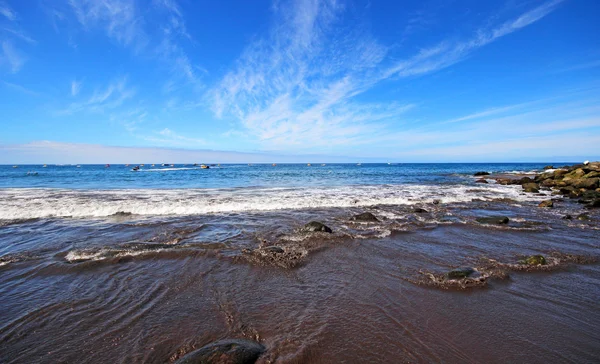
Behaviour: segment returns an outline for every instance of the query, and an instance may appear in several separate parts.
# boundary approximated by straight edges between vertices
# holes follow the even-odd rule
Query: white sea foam
[[[0,220],[9,220],[54,217],[106,217],[120,212],[138,215],[191,215],[251,211],[267,211],[287,209],[369,206],[382,204],[405,205],[428,203],[438,200],[442,203],[469,202],[475,199],[481,200],[508,199],[519,201],[539,201],[545,197],[522,193],[521,186],[503,186],[494,184],[473,186],[461,185],[408,185],[349,186],[321,188],[262,188],[216,189],[88,190],[46,189],[0,189]]]

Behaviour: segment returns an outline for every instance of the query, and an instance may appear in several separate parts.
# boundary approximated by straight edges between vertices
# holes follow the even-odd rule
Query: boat
[[[14,165],[13,168],[18,168],[18,166],[16,165]]]
[[[142,167],[144,167],[144,164],[139,165]]]
[[[274,163],[273,162],[272,166],[276,166],[278,164]]]
[[[309,164],[308,162],[307,166],[311,166],[310,162]]]
[[[152,164],[151,167],[155,167],[155,164]]]
[[[131,164],[127,164],[125,166],[127,167]]]
[[[105,167],[105,168],[109,168],[110,166],[110,164],[106,164]]]
[[[207,165],[202,164],[200,167],[203,169],[208,169],[211,168]]]
[[[327,165],[323,163],[322,165],[321,163],[321,166],[325,166]]]
[[[43,168],[47,168],[47,165],[45,164],[44,163]]]
[[[79,165],[77,165],[76,168],[81,168],[81,166]]]
[[[132,168],[131,171],[135,171],[133,172],[138,171],[140,170],[140,166],[136,166]]]
[[[362,164],[361,163],[357,163],[357,166],[361,166]]]

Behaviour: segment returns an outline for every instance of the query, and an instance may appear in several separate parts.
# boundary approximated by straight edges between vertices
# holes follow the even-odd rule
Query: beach
[[[39,166],[0,166],[0,358],[7,363],[103,362],[142,363],[176,362],[222,340],[239,340],[239,346],[256,344],[256,357],[244,362],[271,363],[337,363],[384,362],[407,363],[453,362],[470,363],[545,362],[594,363],[600,361],[600,264],[600,213],[591,202],[580,203],[585,194],[556,176],[535,179],[549,163],[448,164],[308,164],[213,165],[207,170],[191,164],[160,167],[147,163],[137,171],[123,165]],[[552,201],[552,207],[539,207],[543,201]]]

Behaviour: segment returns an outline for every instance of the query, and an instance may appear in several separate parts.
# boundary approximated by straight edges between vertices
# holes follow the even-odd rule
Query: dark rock
[[[264,247],[260,249],[263,251],[273,253],[284,253],[284,249],[278,246],[267,246],[269,247]]]
[[[120,217],[130,216],[133,214],[130,212],[119,211],[115,213],[111,216]]]
[[[512,184],[512,180],[507,178],[500,178],[496,179],[496,182],[501,185],[508,185]]]
[[[528,257],[521,261],[520,262],[521,264],[534,265],[546,265],[547,263],[545,257],[541,255],[533,255]]]
[[[590,218],[588,214],[587,213],[583,213],[579,215],[575,218],[578,220],[582,221],[586,221],[590,220]]]
[[[504,216],[496,216],[494,217],[484,217],[476,218],[476,221],[483,224],[508,224],[509,220],[509,218]]]
[[[451,271],[447,273],[447,278],[450,279],[462,279],[466,278],[475,272],[474,268],[470,268],[466,267],[468,268],[459,268]]]
[[[210,363],[221,364],[248,364],[255,363],[261,354],[265,351],[265,347],[258,343],[252,341],[240,339],[227,339],[218,341],[203,347],[188,354],[176,361],[177,364],[206,364]]]
[[[474,182],[479,183],[483,183],[487,184],[488,183],[487,180],[486,180],[482,178],[477,180]]]
[[[600,199],[600,192],[594,191],[586,191],[581,194],[581,197],[578,202],[581,203],[590,203],[594,201],[595,200]]]
[[[554,166],[550,165],[547,166],[546,167],[545,165],[544,170],[553,169],[554,169]]]
[[[369,212],[366,212],[359,214],[352,217],[351,220],[355,221],[364,222],[378,222],[379,220],[376,216]]]
[[[490,173],[489,172],[481,171],[482,172],[477,172],[473,175],[476,176],[483,176],[490,175]]]
[[[563,169],[559,169],[554,171],[553,174],[554,179],[562,179],[565,175],[569,173],[568,171]]]
[[[586,189],[591,190],[598,188],[600,182],[600,178],[591,178],[585,179],[587,178],[583,178],[575,180],[572,183],[573,186],[577,188],[582,188]]]
[[[531,178],[527,177],[522,177],[524,178],[519,179],[519,184],[524,185],[524,184],[533,183],[533,180]]]
[[[308,223],[302,228],[302,231],[307,232],[321,232],[332,233],[332,229],[322,223],[316,221],[312,221]]]
[[[437,205],[441,203],[442,202],[438,199],[434,199],[433,202],[434,205]]]
[[[549,208],[553,207],[553,201],[551,200],[544,200],[546,201],[542,201],[538,206],[539,207]]]
[[[428,211],[422,208],[417,207],[413,209],[413,212],[418,213],[428,213]]]
[[[588,209],[596,208],[600,208],[600,199],[595,199],[595,200],[589,203],[584,207]]]
[[[541,185],[545,187],[552,187],[556,185],[556,183],[554,179],[549,178],[541,181]]]
[[[563,216],[562,219],[572,220],[573,219],[572,215],[566,214],[568,215]]]
[[[533,183],[529,182],[531,183],[526,183],[522,184],[522,186],[525,192],[532,192],[536,193],[539,192],[539,186],[537,183]]]

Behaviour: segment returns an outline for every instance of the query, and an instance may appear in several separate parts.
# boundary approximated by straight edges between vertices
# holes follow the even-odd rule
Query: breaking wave
[[[215,213],[315,208],[371,206],[380,205],[409,205],[438,202],[443,203],[457,203],[474,201],[511,200],[522,202],[542,200],[545,196],[526,195],[522,193],[520,186],[506,186],[494,185],[473,187],[466,185],[404,185],[349,186],[318,188],[250,188],[228,189],[162,189],[95,190],[39,189],[24,188],[14,189],[0,189],[0,220],[10,220],[55,217],[99,217],[137,215],[197,215]]]

